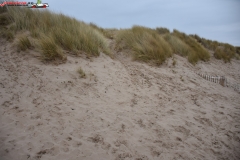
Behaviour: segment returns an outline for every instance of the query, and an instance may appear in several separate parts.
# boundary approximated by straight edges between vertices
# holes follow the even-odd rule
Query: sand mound
[[[206,80],[194,73],[199,70],[203,73],[224,75],[233,82],[240,83],[240,62],[234,60],[227,64],[214,59],[206,63],[201,62],[194,67],[183,58],[176,55],[177,65],[173,68],[171,60],[160,67],[156,67],[132,61],[124,54],[118,53],[114,60],[103,54],[98,58],[90,59],[68,56],[68,63],[57,66],[42,63],[39,59],[35,57],[36,53],[30,51],[18,53],[5,41],[1,41],[0,52],[0,122],[1,126],[0,133],[0,160],[49,159],[53,160],[106,159],[132,159],[136,160],[169,159],[240,159],[240,103],[239,94],[232,89]],[[80,66],[85,72],[88,78],[82,79],[76,71]]]

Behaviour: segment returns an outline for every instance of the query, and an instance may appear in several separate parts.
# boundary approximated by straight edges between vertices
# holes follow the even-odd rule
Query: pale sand
[[[208,74],[216,74],[223,75],[232,81],[240,84],[240,61],[233,60],[231,64],[225,64],[221,61],[212,58],[210,62],[201,62],[194,67],[184,58],[175,55],[178,64],[173,68],[171,60],[159,67],[150,66],[139,62],[131,62],[129,58],[119,53],[114,60],[103,54],[96,58],[90,59],[69,56],[66,64],[57,65],[43,64],[35,55],[39,55],[32,51],[17,53],[10,45],[1,39],[0,55],[0,160],[33,160],[37,159],[46,160],[121,160],[148,160],[170,160],[174,159],[179,160],[200,160],[207,159],[211,160],[228,159],[235,160],[240,159],[240,94],[234,90],[206,80],[197,75],[196,71]],[[77,70],[80,66],[87,74],[87,79],[80,79]]]

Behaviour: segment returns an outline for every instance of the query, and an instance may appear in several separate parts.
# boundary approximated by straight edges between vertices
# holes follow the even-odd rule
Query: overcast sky
[[[197,34],[201,37],[228,43],[236,46],[240,46],[240,0],[166,0],[73,0],[69,1],[57,0],[42,0],[42,1],[50,4],[49,10],[59,13],[60,12],[87,23],[92,22],[104,28],[129,28],[135,25],[139,25],[152,28],[161,27],[165,27],[171,30],[175,29],[190,34]]]

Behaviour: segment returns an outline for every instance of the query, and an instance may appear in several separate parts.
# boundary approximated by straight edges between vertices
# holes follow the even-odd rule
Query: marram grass
[[[168,43],[159,35],[157,31],[149,28],[139,26],[135,26],[130,29],[127,29],[121,30],[117,33],[117,37],[116,39],[117,45],[120,50],[125,49],[129,50],[129,52],[133,55],[134,59],[139,61],[150,62],[150,61],[155,63],[158,65],[162,64],[166,59],[172,56],[172,50]]]
[[[50,46],[57,45],[53,48],[59,48],[59,50],[66,50],[71,51],[75,53],[84,52],[89,55],[98,56],[102,52],[110,55],[110,51],[106,42],[106,38],[100,33],[89,25],[79,21],[73,18],[71,18],[62,14],[56,14],[51,12],[47,10],[42,11],[38,10],[33,10],[26,8],[17,7],[13,7],[9,9],[9,13],[16,26],[16,29],[19,31],[23,30],[30,31],[32,37],[39,39],[40,43],[46,45],[50,38],[51,40]],[[44,54],[44,59],[54,59],[53,56],[58,54],[52,53],[54,54]],[[45,43],[43,38],[44,36],[48,37]],[[49,55],[49,58],[45,57]]]

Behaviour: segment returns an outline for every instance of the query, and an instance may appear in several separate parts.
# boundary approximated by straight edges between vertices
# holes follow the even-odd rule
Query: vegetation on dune
[[[97,24],[92,23],[88,24],[93,28],[97,30],[101,33],[106,37],[110,39],[114,39],[114,35],[116,31],[117,33],[117,29],[112,28],[110,29],[105,29],[96,25]]]
[[[214,53],[214,57],[217,59],[224,59],[228,58],[226,56],[225,58],[226,54],[224,54],[224,48],[222,47],[217,47]]]
[[[187,35],[184,33],[175,30],[171,33],[169,29],[161,27],[155,29],[139,26],[134,26],[129,29],[123,29],[119,30],[115,29],[105,29],[100,27],[93,23],[88,24],[69,17],[62,14],[56,14],[46,10],[33,10],[22,7],[12,7],[7,10],[5,6],[0,9],[0,36],[5,38],[10,41],[14,40],[14,35],[19,32],[23,35],[17,40],[17,47],[18,51],[24,51],[28,49],[36,48],[41,50],[42,59],[45,61],[54,61],[59,60],[65,63],[66,59],[65,51],[69,51],[66,53],[77,54],[84,53],[90,56],[98,56],[102,52],[111,56],[110,46],[107,43],[107,39],[111,39],[116,40],[116,49],[130,53],[134,58],[136,60],[146,62],[152,62],[158,65],[162,64],[165,60],[175,54],[185,57],[187,57],[190,63],[195,64],[200,60],[204,61],[208,61],[210,57],[209,53],[206,49],[214,51],[214,57],[217,59],[221,59],[225,62],[230,62],[233,57],[240,59],[240,47],[235,47],[226,43],[221,43],[202,38],[197,35]],[[175,59],[172,65],[176,65]],[[32,43],[33,40],[36,43]]]
[[[226,62],[230,62],[233,57],[235,57],[236,50],[235,47],[232,46],[228,44],[224,44],[223,46],[219,46],[215,49],[214,53],[214,57],[218,59],[223,59],[225,63]]]
[[[55,39],[54,41],[53,37],[49,36],[45,36],[40,39],[40,44],[42,51],[42,59],[46,61],[59,60],[65,61],[66,60],[66,56],[63,53],[59,46],[57,45],[56,44]]]
[[[235,55],[237,60],[240,60],[240,47],[235,47],[236,51],[236,54]]]
[[[190,63],[195,64],[200,60],[204,61],[208,61],[210,59],[210,55],[208,51],[201,46],[196,40],[191,37],[187,35],[184,33],[180,32],[176,30],[174,30],[172,34],[180,39],[184,42],[190,47],[191,51],[188,55],[188,59]]]
[[[199,36],[195,34],[190,36],[196,39],[196,40],[206,48],[214,51],[214,57],[218,59],[222,59],[225,62],[230,62],[232,58],[236,57],[237,55],[236,56],[237,51],[237,47],[235,47],[231,45],[226,43],[222,43],[215,41],[209,40],[204,38],[200,38]]]
[[[4,28],[2,30],[1,28],[0,35],[5,38],[9,41],[12,42],[14,38],[14,32],[8,29]]]
[[[172,50],[168,43],[159,35],[157,31],[149,28],[139,26],[135,26],[130,29],[126,29],[118,31],[116,39],[117,45],[120,50],[124,49],[128,49],[135,59],[141,61],[147,62],[152,61],[157,64],[159,65],[163,63],[167,58],[172,56]]]
[[[14,38],[14,33],[11,27],[10,30],[7,26],[11,23],[11,18],[9,14],[8,15],[6,7],[2,7],[1,9],[0,7],[0,36],[5,38],[9,41],[12,41]]]
[[[80,78],[86,78],[86,74],[82,69],[80,66],[79,69],[77,70],[78,74],[79,72]]]
[[[164,39],[169,43],[173,51],[173,53],[177,54],[184,57],[188,56],[190,54],[191,50],[189,46],[177,37],[170,34],[166,34],[165,36],[164,34]]]
[[[17,7],[13,7],[8,9],[10,11],[3,13],[7,15],[1,14],[2,18],[4,17],[9,20],[11,20],[17,31],[30,31],[32,37],[38,39],[41,45],[42,49],[43,59],[51,61],[63,56],[60,54],[60,50],[67,50],[71,53],[77,54],[84,51],[87,55],[98,56],[100,52],[103,52],[110,55],[110,51],[107,45],[105,37],[95,29],[88,25],[83,22],[80,22],[73,18],[68,17],[62,14],[56,14],[51,12],[47,10],[42,11],[38,10],[32,10],[27,8]],[[53,54],[46,54],[46,48],[49,48],[45,45],[49,42],[51,43],[48,45],[53,47],[52,51],[55,50]],[[4,23],[7,23],[8,21],[4,19]],[[6,17],[10,15],[11,19]],[[51,51],[49,49],[48,53]]]
[[[156,30],[159,34],[166,34],[170,33],[170,30],[166,28],[162,27],[157,27]]]
[[[18,41],[17,48],[18,46],[18,50],[20,50],[24,51],[31,48],[32,46],[32,45],[28,37],[24,36],[25,37],[20,37]]]
[[[235,47],[236,48],[236,52],[239,56],[240,54],[240,47]]]
[[[6,12],[2,12],[0,15],[0,25],[7,25],[11,23],[10,15]]]
[[[206,48],[210,50],[214,50],[218,47],[220,43],[216,41],[212,41],[207,39],[201,38],[197,35],[196,34],[194,35],[190,35],[191,37],[197,40],[197,42],[198,42]]]

